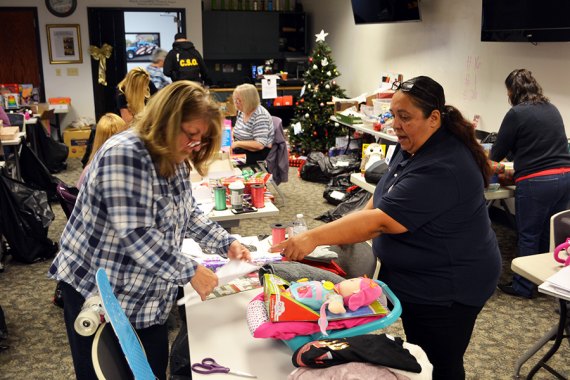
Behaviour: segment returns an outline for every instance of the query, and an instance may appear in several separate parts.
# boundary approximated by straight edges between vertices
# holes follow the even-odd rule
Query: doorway
[[[91,59],[96,120],[108,112],[117,112],[116,101],[116,87],[130,69],[137,66],[146,67],[150,62],[151,54],[145,54],[156,47],[169,51],[172,45],[174,34],[185,31],[185,9],[172,9],[162,10],[154,8],[147,9],[103,8],[91,8],[87,8],[90,47],[101,48],[105,43],[112,47],[111,55],[106,62],[106,85],[99,83],[99,61]],[[136,46],[133,51],[133,45],[143,40],[148,50]],[[155,22],[150,22],[148,18],[154,18]],[[153,30],[147,30],[151,24]],[[169,23],[172,27],[168,27]]]

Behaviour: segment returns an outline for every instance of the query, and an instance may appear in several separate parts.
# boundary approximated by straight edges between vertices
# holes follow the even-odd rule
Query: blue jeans
[[[536,177],[523,180],[516,183],[515,199],[516,215],[515,215],[518,233],[518,257],[547,252],[550,250],[549,244],[550,236],[550,217],[556,213],[570,208],[570,173],[552,175]],[[533,283],[520,276],[515,274],[513,278],[513,289],[522,296],[530,297],[535,287]]]

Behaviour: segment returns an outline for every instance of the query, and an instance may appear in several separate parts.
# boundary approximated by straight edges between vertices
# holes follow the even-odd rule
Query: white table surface
[[[258,218],[268,217],[275,216],[279,214],[279,209],[270,201],[265,201],[265,207],[259,208],[256,212],[237,214],[232,213],[231,208],[221,211],[212,210],[208,215],[211,220],[216,222],[238,220]]]
[[[382,139],[390,141],[397,142],[397,138],[395,135],[391,135],[379,131],[375,131],[373,128],[367,127],[363,124],[353,124],[345,123],[339,120],[334,116],[329,117],[331,120],[348,127],[374,136],[378,138],[382,138]]]
[[[501,187],[497,190],[491,191],[485,191],[485,197],[487,201],[512,198],[514,197],[514,187],[508,186],[510,187]],[[376,186],[373,184],[366,182],[362,173],[352,173],[350,177],[350,181],[354,184],[359,186],[369,192],[374,193]]]
[[[21,138],[26,136],[25,132],[19,132],[18,137],[14,139],[8,140],[2,140],[1,142],[3,146],[16,146],[21,144]]]
[[[293,352],[282,341],[271,339],[261,339],[255,338],[250,334],[246,320],[246,305],[263,289],[255,289],[209,300],[186,307],[186,314],[191,363],[199,362],[208,357],[214,358],[218,363],[233,369],[253,374],[260,380],[277,380],[286,379],[288,374],[295,369],[291,360]],[[210,380],[223,379],[246,379],[231,375],[207,375],[199,374],[192,372],[193,379],[206,379]]]
[[[561,269],[563,265],[555,260],[552,252],[520,257],[515,258],[511,263],[511,269],[516,273],[522,276],[537,285],[542,284],[547,279]]]

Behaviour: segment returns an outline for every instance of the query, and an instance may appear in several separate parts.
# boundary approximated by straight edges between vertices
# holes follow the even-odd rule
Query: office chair
[[[70,186],[63,183],[58,183],[56,186],[56,194],[62,208],[68,220],[74,207],[79,191],[79,189],[73,186]]]
[[[275,133],[274,141],[269,153],[264,161],[260,161],[259,164],[264,170],[271,174],[270,178],[268,182],[273,186],[285,205],[285,196],[278,187],[280,183],[288,181],[288,173],[289,169],[287,144],[284,135],[282,119],[273,115],[272,117]]]
[[[24,130],[25,121],[24,114],[22,113],[11,113],[7,113],[7,115],[11,126],[18,126],[20,131],[21,132],[25,131]]]
[[[564,242],[570,235],[570,210],[565,210],[551,216],[550,221],[550,238],[549,251],[553,252],[556,246]],[[515,378],[519,378],[522,365],[539,351],[543,346],[557,335],[558,323],[557,323],[518,359],[515,366]],[[570,336],[570,326],[566,325],[566,334]]]

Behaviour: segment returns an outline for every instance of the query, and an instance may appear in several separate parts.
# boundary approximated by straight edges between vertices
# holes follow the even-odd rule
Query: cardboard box
[[[345,101],[341,100],[339,101],[335,101],[334,104],[334,109],[335,113],[343,111],[349,108],[355,106],[357,110],[358,108],[358,101],[347,100]]]
[[[36,115],[40,115],[45,111],[49,110],[49,103],[38,103],[36,104],[30,105],[30,108],[33,114]]]
[[[14,127],[8,126],[4,126],[0,128],[0,140],[4,141],[15,140],[18,136],[20,130],[18,126]]]
[[[82,158],[86,151],[87,145],[91,131],[91,128],[78,128],[70,127],[65,130],[63,134],[64,143],[68,146],[69,150],[68,158]]]

